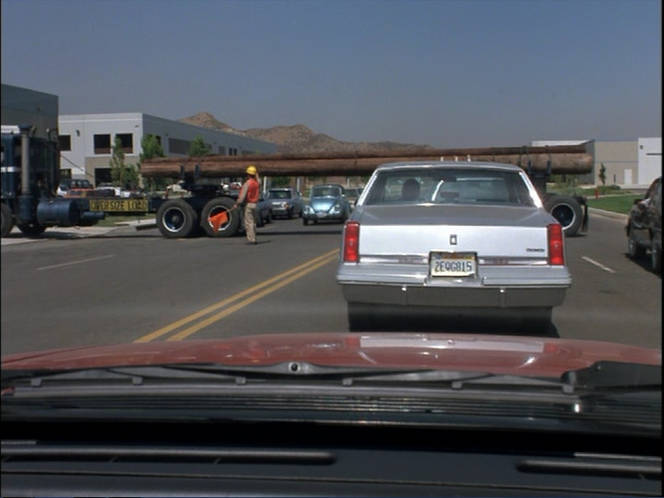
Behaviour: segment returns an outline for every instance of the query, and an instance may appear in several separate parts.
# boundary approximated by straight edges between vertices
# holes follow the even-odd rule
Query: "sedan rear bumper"
[[[567,288],[571,285],[571,277],[565,267],[480,267],[477,276],[470,278],[430,278],[426,267],[410,265],[374,265],[370,268],[364,268],[360,265],[341,263],[337,273],[337,281],[342,287],[342,291],[346,301],[352,303],[381,304],[407,306],[432,306],[448,308],[514,308],[533,307],[542,308],[558,306],[563,303]]]

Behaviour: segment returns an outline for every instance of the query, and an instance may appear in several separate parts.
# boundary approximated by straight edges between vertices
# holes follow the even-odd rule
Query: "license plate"
[[[148,199],[91,199],[89,202],[89,207],[90,211],[121,212],[148,212]]]
[[[430,256],[430,275],[433,277],[467,277],[476,275],[476,254],[470,253],[432,252]]]
[[[327,213],[317,213],[317,215],[319,218],[323,218],[327,216]]]

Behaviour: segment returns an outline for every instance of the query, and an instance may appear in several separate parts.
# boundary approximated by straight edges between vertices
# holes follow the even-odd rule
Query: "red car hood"
[[[180,342],[137,343],[64,349],[9,355],[2,359],[1,369],[72,369],[117,366],[130,366],[181,363],[211,363],[256,366],[298,361],[327,366],[345,366],[381,368],[422,368],[478,371],[502,374],[558,377],[567,370],[585,368],[600,360],[661,365],[661,351],[605,342],[513,336],[454,334],[372,333],[367,334],[333,333],[300,334],[244,336],[221,340],[195,340]]]

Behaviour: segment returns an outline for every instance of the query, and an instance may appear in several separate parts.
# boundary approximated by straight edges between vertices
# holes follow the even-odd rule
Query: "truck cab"
[[[56,141],[40,137],[31,136],[32,127],[28,126],[10,126],[2,125],[1,144],[1,203],[2,221],[1,236],[6,237],[15,225],[26,235],[34,236],[40,234],[49,226],[69,226],[91,224],[104,217],[103,213],[90,213],[86,199],[57,199],[56,190],[60,180],[59,153]]]

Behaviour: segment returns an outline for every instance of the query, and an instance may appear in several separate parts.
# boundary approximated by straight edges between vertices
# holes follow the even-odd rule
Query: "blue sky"
[[[404,1],[400,0],[364,1],[295,0],[291,1],[149,0],[2,0],[2,82],[59,95],[61,114],[109,112],[144,112],[175,120],[205,110],[238,129],[300,123],[343,140],[360,141],[390,140],[444,146],[522,145],[534,139],[628,139],[661,135],[661,2],[657,0]]]

